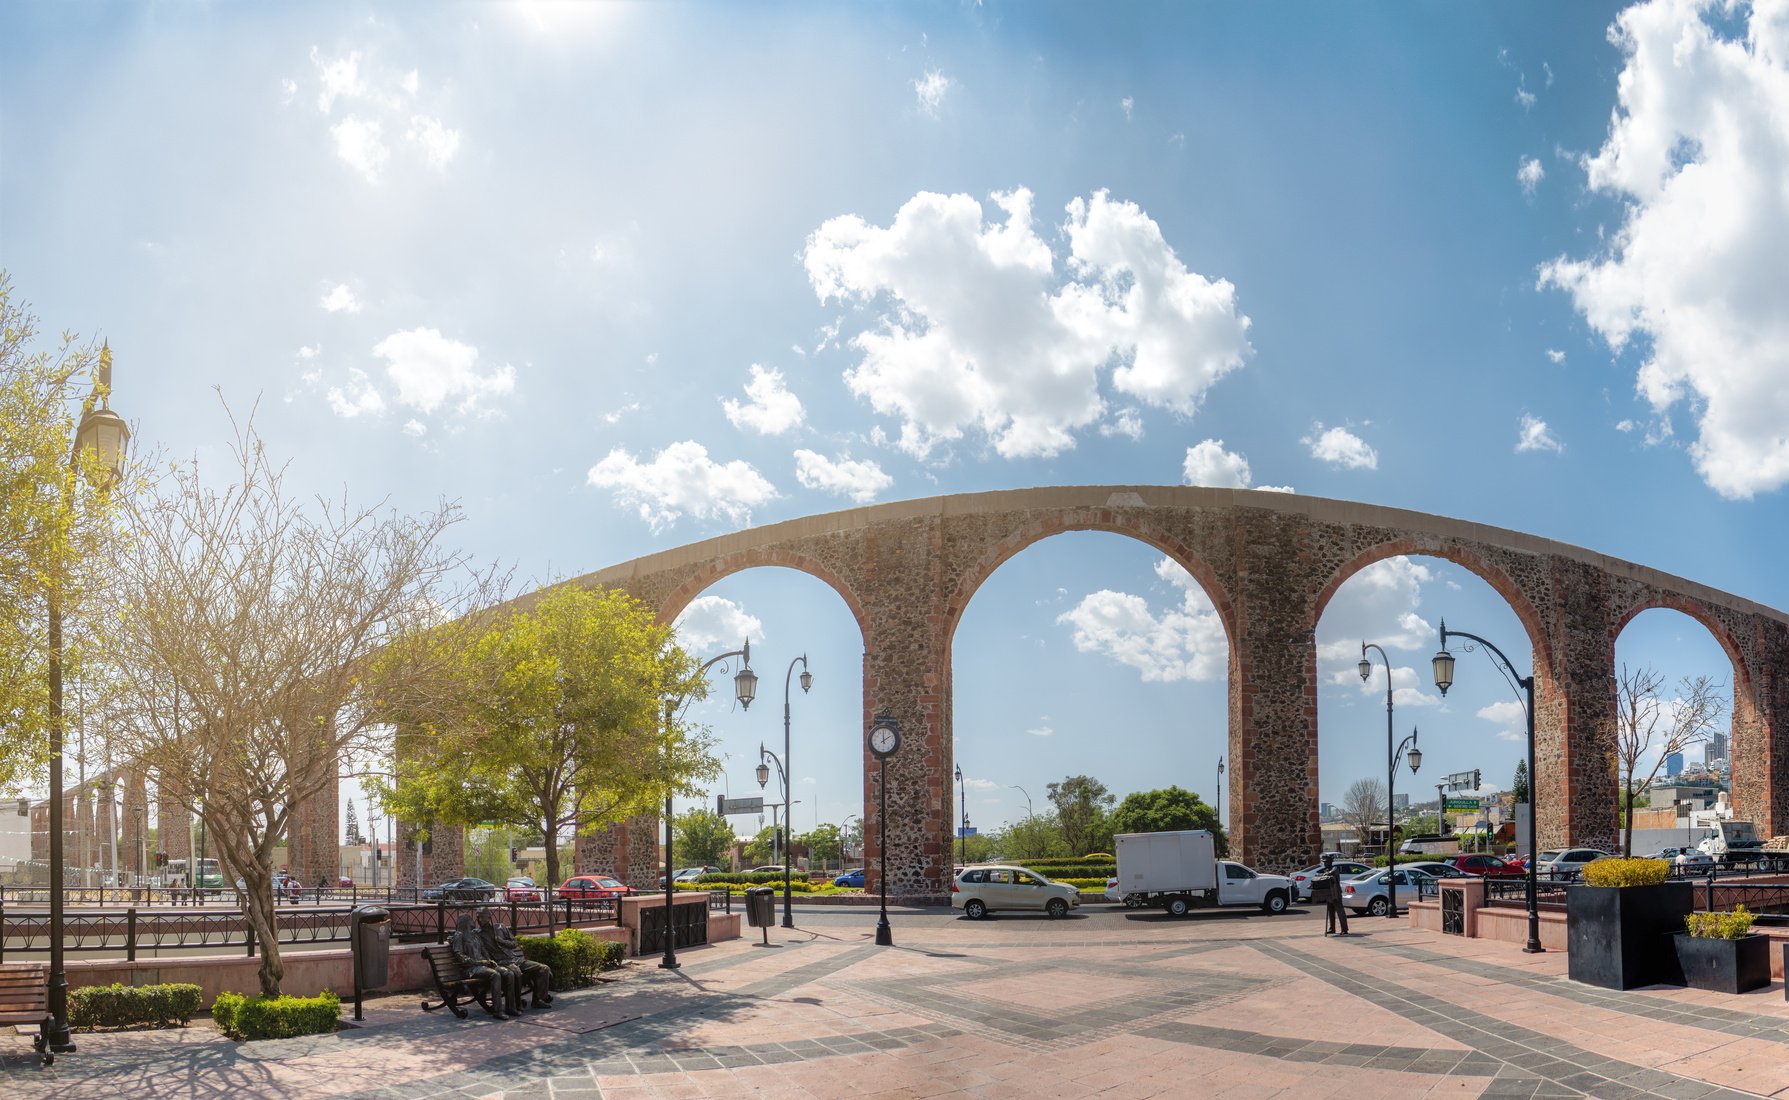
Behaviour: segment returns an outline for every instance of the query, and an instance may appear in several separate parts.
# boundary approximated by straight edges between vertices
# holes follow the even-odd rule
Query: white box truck
[[[1260,874],[1235,861],[1216,859],[1213,835],[1205,829],[1151,833],[1121,834],[1115,837],[1118,889],[1126,905],[1160,906],[1175,916],[1182,916],[1195,906],[1253,906],[1274,914],[1285,911],[1294,897],[1291,880],[1282,876]]]

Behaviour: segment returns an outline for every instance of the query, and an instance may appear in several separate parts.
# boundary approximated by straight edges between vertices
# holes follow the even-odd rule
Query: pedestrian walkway
[[[874,914],[802,912],[800,930],[773,930],[770,949],[745,940],[685,952],[680,973],[636,961],[614,983],[562,996],[552,1009],[509,1022],[421,1013],[414,995],[372,1001],[366,1025],[329,1036],[235,1045],[200,1023],[186,1030],[79,1035],[80,1051],[43,1070],[26,1057],[22,1038],[1,1046],[0,1096],[78,1098],[302,1096],[389,1100],[418,1097],[666,1098],[1053,1097],[1532,1097],[1685,1098],[1789,1095],[1789,1012],[1780,985],[1741,998],[1666,988],[1617,993],[1567,982],[1564,954],[1524,955],[1507,945],[1411,931],[1400,921],[1358,920],[1352,937],[1323,937],[1320,915],[1199,914],[1187,920],[1096,907],[1065,921],[1010,917],[972,923],[940,911],[896,914],[896,947],[872,945]]]

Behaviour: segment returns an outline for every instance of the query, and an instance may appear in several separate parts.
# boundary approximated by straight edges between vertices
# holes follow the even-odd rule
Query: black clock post
[[[880,863],[879,868],[880,915],[874,942],[881,946],[893,946],[892,931],[887,912],[887,836],[888,832],[886,778],[887,758],[899,749],[900,731],[898,722],[885,712],[875,719],[869,731],[868,742],[872,752],[879,760],[879,793],[880,797],[879,830]]]

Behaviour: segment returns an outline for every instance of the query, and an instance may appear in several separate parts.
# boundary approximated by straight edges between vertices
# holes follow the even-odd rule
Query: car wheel
[[[1174,897],[1167,903],[1166,908],[1169,915],[1177,918],[1186,916],[1190,907],[1185,897]]]
[[[964,903],[964,912],[967,917],[973,920],[985,919],[988,914],[988,910],[984,902],[979,899],[970,899]]]
[[[1277,890],[1269,893],[1266,898],[1263,905],[1264,911],[1270,914],[1279,914],[1285,912],[1288,906],[1288,902],[1285,893]]]
[[[1051,919],[1060,919],[1066,916],[1069,908],[1066,900],[1059,898],[1054,898],[1049,900],[1046,906],[1046,914]]]
[[[1382,897],[1375,897],[1370,900],[1366,911],[1373,916],[1382,916],[1386,914],[1389,908],[1389,904],[1386,898]]]

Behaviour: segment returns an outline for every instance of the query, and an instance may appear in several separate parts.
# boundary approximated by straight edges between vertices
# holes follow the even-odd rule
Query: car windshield
[[[1538,859],[1542,861],[1549,861],[1556,860],[1562,853],[1558,850],[1550,850],[1539,853]]]

